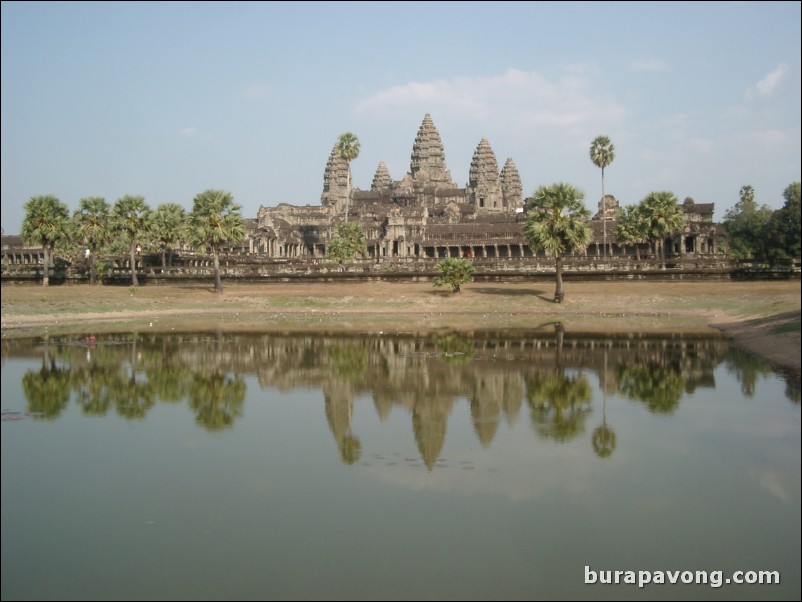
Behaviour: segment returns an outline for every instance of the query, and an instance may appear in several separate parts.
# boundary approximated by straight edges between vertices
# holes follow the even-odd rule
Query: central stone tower
[[[412,151],[410,172],[414,189],[419,190],[430,187],[439,188],[457,188],[456,184],[452,181],[450,172],[446,167],[444,149],[439,133],[432,120],[431,116],[427,113],[424,118],[415,139]]]

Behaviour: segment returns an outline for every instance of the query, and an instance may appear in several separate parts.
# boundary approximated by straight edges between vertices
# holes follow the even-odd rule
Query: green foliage
[[[217,252],[224,246],[239,243],[243,240],[245,232],[244,225],[244,220],[241,215],[241,206],[235,203],[232,194],[226,191],[209,189],[199,194],[194,198],[193,210],[189,216],[189,228],[188,237],[192,245],[199,250]]]
[[[594,165],[602,169],[602,175],[604,169],[612,163],[615,157],[615,149],[609,137],[605,136],[597,136],[592,142],[590,149],[590,157]]]
[[[24,205],[25,217],[22,226],[22,236],[27,244],[45,246],[52,248],[54,244],[68,233],[69,212],[67,206],[54,196],[46,195],[33,197]]]
[[[758,207],[755,197],[754,189],[748,185],[741,187],[739,202],[731,209],[726,212],[723,224],[729,236],[729,251],[731,256],[736,259],[755,259],[761,261],[767,259],[767,237],[769,225],[772,217],[772,210],[766,205]]]
[[[601,169],[602,187],[602,202],[604,202],[605,192],[604,169],[612,163],[615,157],[615,149],[609,137],[605,136],[598,136],[592,142],[589,153],[592,162]]]
[[[151,214],[149,227],[152,238],[158,244],[163,268],[168,264],[166,258],[168,251],[172,253],[173,248],[179,243],[187,238],[188,232],[188,221],[186,212],[182,206],[176,203],[165,203],[158,206],[156,210]]]
[[[472,281],[475,269],[471,260],[460,258],[446,258],[438,263],[437,267],[439,274],[435,278],[433,282],[434,286],[450,286],[453,293],[459,293],[461,289],[461,285]]]
[[[326,248],[326,257],[341,264],[347,261],[351,261],[359,254],[364,255],[366,252],[366,237],[364,229],[357,223],[346,222],[337,226],[333,236]]]
[[[116,201],[112,209],[110,220],[112,233],[125,239],[129,245],[135,245],[138,239],[148,233],[148,221],[151,210],[142,196],[136,196],[126,195]]]
[[[359,156],[360,148],[360,143],[357,137],[349,131],[340,135],[336,146],[339,156],[346,161],[347,167],[347,183],[345,221],[348,222],[348,215],[351,197],[351,176],[350,163]]]
[[[799,259],[802,255],[800,240],[802,225],[800,221],[800,182],[794,182],[787,187],[784,192],[785,203],[783,207],[773,213],[769,225],[769,234],[765,239],[772,245],[767,251],[770,260],[785,258],[792,258]]]
[[[685,223],[685,218],[683,210],[678,204],[676,196],[672,192],[664,191],[650,193],[641,201],[640,208],[643,217],[647,239],[654,244],[656,252],[660,257],[664,257],[664,241],[667,236],[682,229]]]
[[[55,197],[50,195],[32,197],[24,206],[25,216],[22,225],[22,236],[26,244],[37,245],[42,248],[44,257],[43,276],[43,285],[47,286],[49,282],[49,271],[52,264],[52,253],[57,244],[68,244],[74,236],[74,229],[67,206]]]
[[[150,208],[145,202],[143,196],[135,196],[127,195],[117,200],[112,210],[110,223],[113,234],[118,236],[129,244],[129,251],[131,274],[131,282],[133,286],[138,286],[135,254],[138,241],[146,236],[148,232]]]
[[[641,206],[628,206],[622,209],[618,208],[617,221],[615,233],[616,238],[621,244],[634,246],[639,259],[639,252],[638,245],[648,241],[647,224],[644,212]]]
[[[94,284],[97,280],[96,254],[109,243],[111,235],[109,223],[111,208],[104,198],[98,197],[88,197],[80,200],[79,209],[74,213],[73,217],[77,230],[77,239],[90,253],[88,257],[90,265],[90,284]]]
[[[77,227],[78,241],[93,253],[100,251],[107,243],[110,237],[109,223],[111,208],[103,197],[87,197],[80,200],[79,209],[74,213],[73,218]]]
[[[582,205],[583,192],[568,183],[558,183],[548,187],[541,185],[526,202],[527,219],[524,228],[524,233],[533,251],[543,250],[546,254],[555,257],[556,275],[555,302],[562,302],[564,295],[562,284],[562,256],[569,254],[573,254],[583,251],[592,239],[592,231],[590,225],[590,212]]]
[[[338,137],[337,150],[340,157],[349,163],[358,157],[360,150],[360,143],[357,137],[353,133],[347,132],[342,134]]]
[[[542,250],[548,255],[556,257],[583,251],[593,238],[589,222],[591,213],[581,204],[584,195],[580,190],[567,183],[558,183],[548,187],[541,185],[526,202],[527,217],[524,232],[533,250]]]
[[[756,261],[773,263],[779,260],[791,258],[799,258],[802,253],[800,242],[800,182],[794,182],[784,189],[783,195],[785,202],[783,207],[775,211],[765,204],[758,207],[752,187],[747,185],[741,188],[739,202],[725,214],[724,225],[729,236],[730,255],[736,259],[751,259]]]
[[[188,236],[191,243],[194,247],[206,251],[211,251],[213,257],[215,281],[215,291],[220,294],[222,290],[219,262],[219,253],[224,246],[239,243],[243,240],[245,233],[244,219],[241,214],[241,207],[234,203],[232,194],[226,191],[209,189],[197,195],[194,200],[193,209],[189,217],[189,229]]]

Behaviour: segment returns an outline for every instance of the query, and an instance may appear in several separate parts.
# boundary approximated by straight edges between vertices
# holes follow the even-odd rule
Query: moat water
[[[2,599],[93,599],[479,599],[800,599],[800,390],[764,363],[731,347],[728,339],[693,335],[585,335],[557,329],[547,332],[439,334],[424,338],[401,335],[300,335],[189,333],[166,335],[118,334],[89,342],[50,339],[2,340]],[[708,583],[587,584],[588,577],[613,571],[680,572]],[[735,584],[735,578],[758,579],[762,570],[780,584]]]

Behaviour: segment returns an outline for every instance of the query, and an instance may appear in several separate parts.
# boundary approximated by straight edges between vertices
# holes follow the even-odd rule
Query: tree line
[[[198,250],[212,253],[215,279],[215,292],[222,292],[219,263],[219,253],[224,247],[241,242],[246,234],[240,207],[229,192],[209,189],[195,196],[192,211],[188,213],[178,203],[165,203],[152,210],[142,196],[126,195],[111,205],[103,197],[88,197],[80,200],[78,209],[71,217],[67,205],[52,195],[34,196],[26,203],[22,232],[25,243],[43,248],[43,286],[49,285],[49,272],[54,251],[73,253],[79,248],[84,248],[89,265],[90,283],[97,283],[98,269],[96,258],[100,252],[129,254],[132,286],[139,286],[135,268],[137,255],[143,246],[158,247],[163,267],[167,266],[169,257],[177,246],[186,243]]]
[[[800,247],[800,182],[794,182],[783,191],[785,202],[782,208],[773,210],[765,204],[758,206],[753,187],[749,184],[742,187],[739,194],[739,202],[731,209],[726,212],[723,223],[728,233],[730,254],[734,259],[745,259],[771,263],[784,259],[799,259],[802,254]]]

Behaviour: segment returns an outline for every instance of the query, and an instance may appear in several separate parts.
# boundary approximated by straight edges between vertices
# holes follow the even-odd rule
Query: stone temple
[[[247,252],[274,258],[323,258],[335,227],[347,219],[358,222],[366,232],[368,258],[379,260],[454,257],[533,257],[524,235],[523,192],[520,175],[513,160],[508,157],[500,171],[495,153],[486,137],[480,140],[474,152],[465,187],[458,187],[447,166],[441,137],[430,115],[426,114],[413,142],[409,172],[395,181],[383,161],[379,163],[369,191],[354,188],[348,201],[348,165],[333,148],[325,167],[320,206],[281,204],[275,207],[260,207],[256,220],[248,220]],[[689,218],[685,233],[673,241],[676,253],[714,254],[715,226],[712,222],[713,204],[699,205],[689,200],[683,207]],[[603,234],[606,229],[609,255],[623,254],[626,250],[614,244],[615,211],[619,203],[608,194],[602,201],[592,223],[595,239],[586,252],[590,256],[602,256]]]

